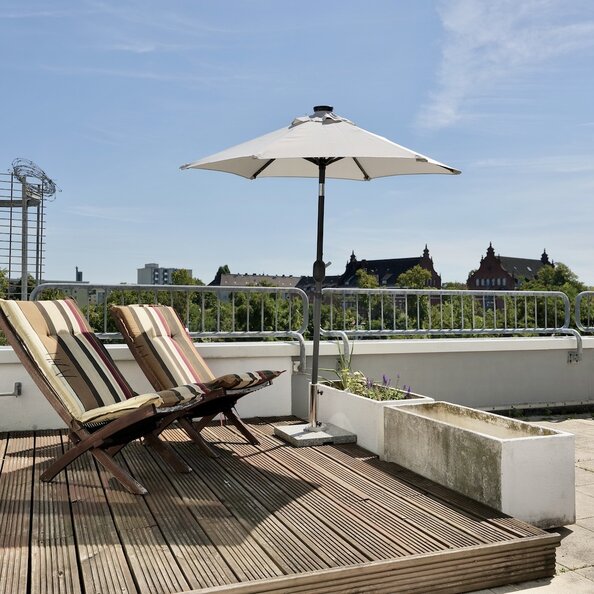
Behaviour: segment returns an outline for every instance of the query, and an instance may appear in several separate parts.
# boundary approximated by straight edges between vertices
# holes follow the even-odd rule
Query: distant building
[[[356,274],[358,270],[362,269],[367,273],[376,277],[380,288],[388,288],[396,286],[397,279],[403,273],[407,272],[417,265],[431,273],[431,277],[427,282],[427,288],[441,288],[441,276],[435,271],[433,261],[430,256],[428,247],[426,245],[422,255],[418,257],[400,258],[373,260],[357,260],[354,251],[351,255],[349,260],[346,265],[345,272],[339,277],[335,286],[342,287],[356,287],[357,278]]]
[[[471,290],[492,289],[499,290],[514,290],[520,287],[524,282],[534,279],[539,271],[544,266],[554,267],[554,263],[550,261],[545,249],[539,260],[496,255],[491,243],[484,257],[481,257],[479,268],[470,274],[467,281],[467,287]]]
[[[172,285],[172,274],[179,268],[165,268],[161,267],[156,263],[146,263],[143,268],[137,269],[137,284],[144,284],[167,285]],[[188,270],[191,277],[192,271]]]
[[[376,277],[380,287],[394,287],[399,276],[403,273],[418,265],[432,273],[427,285],[428,288],[441,288],[441,276],[436,272],[427,246],[426,245],[423,254],[417,257],[374,260],[357,260],[354,251],[346,264],[344,273],[337,275],[326,276],[323,287],[356,287],[356,272],[362,268],[367,273]],[[314,281],[312,276],[273,275],[259,274],[228,274],[218,274],[209,285],[214,286],[252,286],[265,285],[277,287],[296,287],[303,290],[309,295],[314,291]]]
[[[259,286],[288,287],[294,287],[298,285],[302,277],[289,275],[244,274],[223,274],[217,276],[210,285],[229,287],[244,286]]]

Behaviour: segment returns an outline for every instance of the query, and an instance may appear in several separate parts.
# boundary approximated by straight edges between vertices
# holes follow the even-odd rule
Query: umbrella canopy
[[[310,177],[319,179],[317,241],[316,261],[313,266],[313,276],[315,283],[313,306],[313,348],[309,416],[311,430],[317,430],[317,390],[322,290],[326,266],[323,259],[324,195],[326,177],[341,179],[363,180],[398,175],[427,174],[460,174],[457,170],[357,126],[347,119],[334,114],[332,106],[315,106],[313,115],[295,118],[289,126],[188,164],[182,165],[180,169],[204,169],[232,173],[250,179],[265,177]]]
[[[322,158],[331,161],[326,167],[326,177],[341,179],[364,180],[396,175],[419,174],[459,174],[459,171],[357,126],[345,118],[335,115],[330,106],[316,106],[312,115],[297,118],[288,126],[191,163],[182,165],[180,169],[203,169],[229,172],[250,179],[261,177],[319,177],[318,159]]]

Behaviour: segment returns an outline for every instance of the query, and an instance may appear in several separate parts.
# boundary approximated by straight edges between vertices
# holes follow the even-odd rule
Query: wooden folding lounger
[[[208,391],[196,385],[173,386],[167,390],[139,395],[135,393],[116,366],[108,352],[92,331],[72,299],[31,302],[0,299],[0,328],[40,390],[67,425],[72,446],[51,464],[41,476],[42,480],[49,481],[81,455],[87,451],[125,487],[134,494],[146,494],[146,489],[115,461],[113,456],[127,444],[140,437],[166,460],[177,472],[188,472],[192,469],[178,458],[173,449],[157,436],[172,422],[189,414],[199,416],[219,409],[215,401],[223,395],[223,390]]]
[[[282,371],[264,370],[238,374],[230,374],[216,378],[200,355],[188,333],[175,311],[172,307],[161,305],[131,305],[127,306],[112,306],[111,312],[127,344],[147,378],[155,390],[164,390],[180,384],[196,384],[224,390],[226,396],[216,401],[221,407],[210,415],[204,415],[199,423],[195,425],[195,433],[186,424],[186,430],[194,440],[198,432],[219,413],[223,414],[244,436],[251,444],[257,444],[258,440],[248,429],[233,410],[238,399],[271,383]]]

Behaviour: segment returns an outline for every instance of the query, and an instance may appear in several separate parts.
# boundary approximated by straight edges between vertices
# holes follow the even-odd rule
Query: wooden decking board
[[[509,518],[398,467],[377,460],[356,446],[327,446],[293,449],[272,436],[268,418],[251,423],[263,443],[252,447],[231,427],[210,426],[204,433],[221,455],[215,459],[205,458],[178,428],[166,431],[164,436],[195,471],[189,474],[175,474],[154,452],[134,442],[118,458],[149,490],[147,497],[130,496],[88,457],[81,458],[48,485],[37,478],[61,444],[58,432],[0,436],[0,594],[153,593],[172,594],[181,592],[243,594],[446,593],[472,591],[555,574],[555,548],[561,538]],[[475,538],[478,542],[466,547],[467,538]],[[488,537],[499,542],[480,542]]]
[[[354,547],[362,553],[365,560],[375,558],[375,554],[383,554],[368,550],[369,544],[376,549],[378,543],[368,529],[364,532],[357,531],[357,526],[353,526],[353,521],[345,515],[343,510],[317,491],[313,485],[304,480],[299,481],[297,476],[285,467],[263,453],[255,450],[245,443],[233,443],[233,449],[252,466],[269,477],[273,476],[275,483],[289,495],[300,501],[319,521],[319,529],[318,534],[333,531],[337,532]],[[224,434],[224,429],[219,428],[216,433],[225,439],[230,436]]]
[[[501,539],[501,531],[497,530],[495,535],[490,538],[485,538],[464,526],[452,521],[443,519],[444,512],[451,512],[448,508],[441,506],[434,508],[417,504],[418,491],[409,488],[409,493],[402,494],[402,485],[395,491],[388,489],[385,482],[391,480],[391,476],[377,472],[374,477],[375,482],[370,481],[364,473],[366,465],[365,461],[347,458],[354,468],[349,468],[345,461],[346,455],[343,459],[326,456],[328,462],[324,461],[323,454],[336,449],[332,446],[321,446],[317,448],[304,448],[294,453],[306,457],[317,464],[322,465],[330,472],[332,477],[340,477],[344,484],[353,485],[363,499],[371,498],[377,503],[401,515],[418,535],[425,538],[425,542],[440,541],[445,548],[469,546],[483,542],[495,542]],[[257,431],[272,438],[271,427],[261,423],[255,426]],[[433,549],[423,548],[417,551],[428,550],[436,550],[440,547],[433,547]],[[359,472],[357,465],[363,468],[363,472]],[[477,522],[467,522],[474,527]]]
[[[223,592],[230,594],[312,594],[375,593],[407,593],[462,592],[494,585],[511,575],[513,579],[522,580],[543,577],[550,568],[550,556],[554,555],[555,537],[545,538],[530,539],[470,547],[456,551],[435,553],[369,563],[356,566],[277,578],[266,582],[239,584],[225,589],[215,588],[201,591],[200,594],[213,594]],[[548,555],[538,561],[537,553],[543,549]]]
[[[291,457],[288,462],[282,451],[286,448],[247,445],[232,443],[233,449],[247,450],[248,454],[244,456],[244,460],[262,471],[271,472],[278,476],[274,479],[277,484],[291,493],[319,517],[322,523],[320,529],[326,524],[331,530],[339,530],[340,534],[365,554],[367,559],[392,557],[410,554],[409,550],[394,539],[380,526],[365,519],[363,514],[350,508],[343,502],[330,496],[321,489],[310,471],[310,467],[301,465],[306,474],[302,474],[299,470],[291,468]],[[218,428],[217,433],[227,438],[235,436],[226,428]]]
[[[260,545],[274,561],[283,573],[305,572],[327,567],[328,563],[323,563],[303,541],[296,538],[292,532],[269,510],[250,494],[234,475],[224,471],[219,461],[215,462],[209,459],[192,456],[187,459],[201,475],[207,484],[218,498],[225,501],[227,506],[248,532]]]
[[[3,593],[12,594],[19,591],[23,584],[27,584],[29,568],[30,523],[31,515],[33,467],[34,459],[34,434],[13,434],[9,436],[5,451],[0,490],[0,501],[2,505],[0,512],[5,527],[0,538],[0,588]]]
[[[416,549],[416,553],[422,550],[436,550],[440,548],[449,548],[475,545],[486,541],[479,536],[463,530],[451,522],[447,522],[427,508],[420,507],[386,488],[382,482],[375,483],[367,478],[313,448],[304,451],[302,455],[312,462],[319,466],[323,466],[332,478],[336,477],[342,485],[347,485],[357,490],[363,498],[373,500],[376,506],[380,506],[399,516],[402,522],[398,529],[412,534],[416,542],[421,541],[421,546],[433,544],[431,548]],[[380,481],[387,477],[383,476]]]
[[[144,499],[152,514],[158,521],[176,560],[192,588],[207,587],[236,582],[236,577],[223,558],[181,499],[181,494],[168,479],[169,467],[157,457],[146,455],[151,449],[137,448],[128,448],[123,454],[135,476],[142,476],[143,483],[150,493]]]
[[[464,515],[472,520],[478,518],[488,519],[488,523],[482,527],[491,531],[495,529],[494,537],[502,533],[518,536],[528,536],[540,534],[539,529],[520,520],[510,517],[479,502],[451,490],[395,464],[382,461],[374,457],[367,460],[369,467],[368,471],[370,477],[374,478],[379,475],[386,474],[395,478],[403,485],[412,486],[413,491],[420,488],[431,496],[430,501],[440,500],[446,504],[442,508],[444,512],[454,503]],[[351,458],[361,452],[366,451],[356,446],[342,446],[338,445],[333,455],[338,456],[346,453],[347,457]],[[426,498],[425,494],[418,493],[417,497]],[[357,461],[353,467],[357,467]]]
[[[36,436],[36,452],[33,483],[33,506],[32,510],[30,590],[30,594],[42,594],[48,592],[62,592],[66,594],[79,594],[81,590],[71,512],[67,486],[64,481],[56,481],[49,483],[39,480],[39,476],[54,458],[63,451],[61,436],[54,432],[38,432]]]
[[[467,512],[464,506],[457,509],[451,505],[445,505],[441,499],[429,492],[421,492],[395,476],[370,468],[369,461],[363,462],[351,456],[346,456],[337,451],[322,447],[319,452],[340,464],[348,464],[352,461],[351,471],[364,477],[370,487],[369,494],[383,504],[392,507],[400,500],[407,506],[399,508],[406,517],[412,519],[418,517],[419,513],[435,519],[428,521],[424,521],[424,526],[433,530],[438,534],[442,533],[440,528],[446,523],[454,533],[450,532],[451,544],[455,546],[471,546],[472,544],[498,542],[505,535],[511,534],[509,530],[503,530],[498,526],[487,523],[477,526],[476,520],[477,516]],[[462,504],[468,504],[470,500],[459,499]]]
[[[373,490],[368,492],[370,496],[381,501],[386,498],[381,491],[388,491],[396,495],[398,499],[408,503],[413,506],[440,519],[447,519],[448,523],[475,542],[459,542],[457,546],[464,544],[468,546],[482,542],[497,542],[510,533],[518,536],[532,535],[537,534],[532,526],[524,525],[518,530],[516,525],[518,521],[512,522],[504,515],[464,496],[447,489],[394,464],[382,462],[358,446],[350,445],[322,446],[315,448],[316,452],[322,453],[336,462],[348,467],[350,472],[357,473],[370,481]],[[263,420],[255,426],[257,430],[272,437],[272,426]],[[460,505],[458,509],[452,507],[450,500],[456,500]],[[481,524],[476,523],[476,517],[490,520]],[[412,477],[412,484],[406,480],[407,477]],[[419,485],[423,486],[424,492],[419,491]]]
[[[282,490],[264,474],[256,473],[236,456],[231,455],[230,449],[228,455],[222,455],[217,462],[240,481],[248,493],[268,509],[272,513],[281,520],[286,529],[291,531],[303,545],[310,555],[314,555],[317,562],[318,568],[338,566],[344,564],[363,562],[368,559],[351,546],[349,542],[330,530],[326,531],[324,546],[319,544],[320,520],[291,495]]]
[[[283,573],[288,573],[298,571],[306,571],[319,568],[316,564],[308,563],[301,563],[303,547],[282,525],[278,520],[241,488],[241,485],[234,476],[225,471],[218,463],[211,459],[195,455],[195,445],[189,442],[184,449],[183,445],[178,448],[187,455],[187,461],[196,471],[208,487],[219,500],[224,501],[227,508],[243,526],[246,532],[260,546]]]
[[[157,594],[184,590],[191,587],[181,572],[156,519],[151,512],[144,498],[133,495],[122,488],[115,480],[111,479],[105,492],[119,537],[141,594]],[[128,446],[129,450],[144,450],[138,441]],[[101,468],[100,473],[103,483],[107,483],[109,475]],[[119,463],[124,463],[120,453],[117,458]],[[138,475],[144,477],[144,465]],[[148,456],[143,452],[143,459],[148,461]],[[163,480],[167,481],[167,475],[163,475]]]
[[[385,510],[379,509],[374,496],[378,493],[384,495],[382,490],[366,488],[366,484],[355,474],[349,471],[345,472],[343,467],[339,465],[331,466],[332,462],[327,458],[318,454],[316,448],[278,449],[280,441],[263,433],[259,433],[263,448],[265,444],[275,456],[282,457],[287,465],[296,469],[300,476],[312,477],[324,492],[370,523],[374,531],[383,533],[389,538],[397,534],[398,543],[410,554],[450,548],[455,545],[451,538],[447,541],[434,536],[422,527],[420,529],[395,509],[403,503],[395,498],[388,508],[390,513],[386,515]],[[481,542],[475,538],[464,546],[468,546]],[[425,514],[425,518],[431,526],[432,517]],[[449,536],[457,532],[449,527]]]
[[[67,471],[70,499],[72,503],[73,522],[77,544],[80,570],[85,591],[112,592],[139,593],[113,520],[107,499],[93,460],[89,455],[76,460]],[[64,480],[62,472],[54,481]]]
[[[370,559],[351,546],[350,542],[320,523],[320,518],[314,514],[296,498],[293,493],[281,489],[271,477],[271,473],[264,473],[256,472],[241,460],[244,451],[241,447],[237,447],[237,456],[231,455],[232,449],[228,448],[230,455],[223,455],[217,460],[220,465],[228,469],[229,473],[241,480],[243,487],[272,513],[281,520],[286,529],[295,534],[297,538],[304,543],[303,547],[312,555],[316,556],[318,568],[337,566],[342,564],[357,563],[366,561]],[[324,530],[324,546],[319,545],[320,530]],[[221,444],[222,449],[226,445]]]
[[[276,565],[223,503],[219,501],[208,487],[198,472],[187,474],[176,474],[164,467],[169,479],[183,495],[182,499],[190,512],[219,551],[225,558],[240,580],[261,579],[283,574]],[[180,442],[174,441],[174,446],[183,452],[183,446],[189,450],[188,460],[201,458],[202,454],[194,443],[188,442],[183,433],[178,431],[167,435],[180,436]],[[212,471],[219,472],[219,468],[215,466]]]
[[[333,452],[328,449],[323,450],[325,454],[338,461],[348,464],[352,459],[353,471],[364,472],[373,481],[377,481],[384,487],[389,489],[413,503],[442,517],[446,517],[460,528],[466,530],[470,527],[484,542],[498,542],[504,535],[527,536],[539,534],[538,530],[522,521],[507,517],[502,513],[422,477],[398,465],[381,461],[376,458],[370,458],[363,463],[356,457],[361,450],[356,446],[337,446]],[[480,524],[476,524],[477,519],[483,520]]]

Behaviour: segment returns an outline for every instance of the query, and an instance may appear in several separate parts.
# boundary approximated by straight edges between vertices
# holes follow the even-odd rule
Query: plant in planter
[[[404,385],[401,389],[399,385],[400,376],[397,373],[395,385],[390,378],[384,373],[381,384],[366,376],[360,371],[354,371],[351,364],[352,358],[352,350],[348,357],[343,353],[339,351],[336,369],[328,369],[324,370],[335,374],[338,379],[330,380],[326,380],[325,383],[340,390],[344,390],[351,393],[378,401],[399,400],[409,398],[411,393],[411,387]]]
[[[394,385],[386,375],[378,384],[361,372],[352,369],[351,356],[345,356],[340,350],[336,368],[325,370],[332,379],[326,379],[320,390],[318,405],[319,418],[326,422],[333,424],[357,435],[357,444],[377,455],[384,457],[384,408],[411,404],[433,402],[432,398],[412,393],[410,387],[404,386],[401,389],[398,385],[399,379],[398,375]]]

